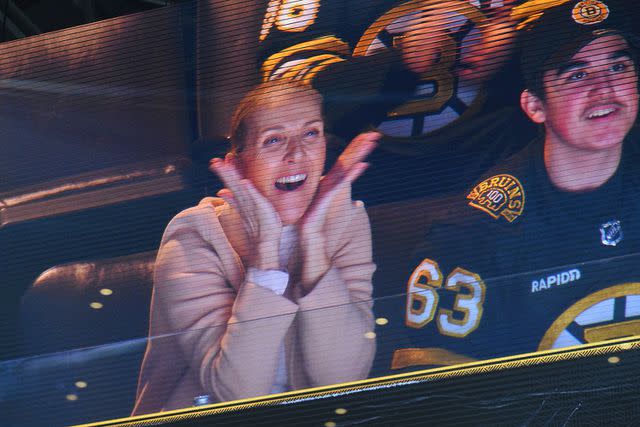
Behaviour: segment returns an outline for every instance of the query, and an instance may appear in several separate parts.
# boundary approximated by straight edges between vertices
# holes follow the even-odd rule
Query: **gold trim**
[[[302,81],[306,84],[310,84],[317,74],[328,66],[332,64],[345,61],[345,59],[335,56],[319,63],[309,71],[303,76]]]
[[[433,320],[439,303],[439,296],[437,289],[442,288],[443,276],[438,263],[428,258],[424,258],[414,270],[407,282],[407,292],[405,316],[405,324],[409,327],[420,329]],[[419,323],[409,319],[409,315],[421,316],[429,309],[429,314],[422,320]],[[427,306],[427,298],[422,292],[429,291],[433,299],[431,307]],[[420,309],[416,310],[413,309],[413,301],[420,301],[421,305]],[[425,278],[427,283],[420,283],[420,278]]]
[[[624,338],[603,343],[591,344],[525,354],[463,364],[450,367],[443,367],[358,381],[272,395],[215,404],[165,412],[79,425],[75,427],[140,427],[197,418],[216,414],[290,402],[303,398],[307,399],[327,397],[356,392],[360,392],[385,386],[397,386],[408,382],[441,380],[489,373],[530,366],[536,366],[596,356],[608,356],[614,353],[624,352],[632,350],[640,350],[640,338]]]
[[[543,337],[539,345],[538,350],[545,350],[550,349],[562,331],[566,329],[569,324],[580,314],[593,305],[607,299],[636,294],[640,295],[640,283],[630,282],[600,290],[587,296],[575,303],[559,316],[549,328]]]
[[[282,0],[279,5],[276,14],[275,24],[278,30],[285,32],[303,32],[315,23],[320,5],[320,0],[306,0],[302,1],[296,0],[291,0],[288,5],[286,0]],[[307,13],[306,8],[311,8]],[[305,17],[301,21],[298,19]],[[298,14],[293,12],[297,10]],[[305,16],[305,14],[312,16]]]
[[[544,15],[544,12],[541,12],[534,14],[523,21],[516,25],[515,29],[518,31],[522,30],[528,26],[529,25],[536,21]]]
[[[439,332],[444,335],[460,338],[464,338],[477,329],[481,322],[484,310],[483,306],[485,301],[486,291],[486,286],[479,275],[457,266],[448,276],[444,288],[456,292],[456,296],[454,302],[452,310],[440,308],[436,322]],[[471,315],[471,309],[461,304],[461,301],[472,301],[476,295],[476,289],[472,284],[477,284],[479,289],[480,295],[478,300],[475,304],[477,315],[475,319],[470,319]],[[448,330],[449,328],[442,324],[441,316],[445,317],[448,322],[453,325],[463,327],[471,320],[473,320],[473,324],[471,328],[465,332],[459,333]],[[469,277],[473,279],[472,283],[461,281],[457,281],[451,286],[449,286],[449,280],[458,274]],[[453,317],[453,313],[457,311],[465,314],[462,320],[458,320]],[[471,292],[468,294],[460,294],[460,287],[464,287]]]
[[[461,354],[455,353],[443,348],[406,348],[399,349],[394,352],[391,365],[391,369],[401,369],[415,366],[434,365],[447,366],[463,364],[477,361],[478,360]]]
[[[309,71],[313,69],[321,63],[329,59],[333,59],[338,58],[332,54],[322,54],[311,57],[303,59],[303,60],[295,65],[290,67],[283,72],[278,75],[277,79],[285,79],[298,80],[304,77]]]
[[[304,75],[306,70],[308,72],[310,65],[306,59],[301,63],[299,63],[289,68],[280,74],[278,75],[277,79],[292,80],[299,80],[301,75]]]
[[[319,71],[336,62],[341,62],[345,60],[337,56],[329,53],[325,53],[321,55],[318,55],[303,59],[302,61],[280,74],[277,74],[277,79],[294,80],[301,80],[306,83],[311,82]],[[311,77],[308,77],[309,73],[312,73]]]
[[[622,322],[614,324],[589,328],[585,329],[584,334],[585,340],[590,343],[609,340],[612,339],[633,336],[640,336],[640,320],[631,320],[633,321]]]
[[[572,0],[531,0],[513,8],[510,15],[514,20],[528,19],[535,15],[542,15],[547,9],[567,3]]]
[[[294,45],[286,48],[268,57],[264,62],[261,69],[262,77],[263,81],[268,81],[275,68],[281,61],[283,59],[291,55],[307,51],[323,50],[333,52],[338,55],[349,55],[349,45],[340,39],[333,36],[325,36],[319,38]]]
[[[442,0],[410,0],[391,9],[385,13],[372,24],[365,32],[357,44],[354,50],[353,56],[366,56],[367,51],[376,38],[379,32],[401,16],[405,14],[424,9],[437,9],[441,4]],[[480,24],[486,20],[484,14],[478,9],[466,1],[454,0],[448,0],[446,4],[456,4],[451,9]]]
[[[438,83],[438,92],[435,98],[411,100],[389,112],[388,117],[394,117],[409,116],[426,112],[435,112],[442,108],[455,94],[454,82],[455,78],[451,72],[451,68],[455,61],[457,53],[457,46],[452,38],[448,38],[447,42],[440,48],[442,55],[440,61],[419,78],[424,82],[433,81]],[[392,8],[375,21],[365,32],[358,42],[354,50],[353,56],[366,56],[369,48],[381,31],[401,16],[420,10],[436,9],[442,7],[442,0],[412,0]],[[450,0],[446,2],[449,9],[458,13],[473,21],[482,33],[486,20],[485,15],[477,8],[466,1]]]
[[[525,190],[520,181],[515,176],[508,174],[499,174],[486,179],[476,185],[466,197],[469,206],[485,212],[495,219],[499,219],[500,216],[504,217],[507,221],[512,222],[524,213],[524,209],[526,200]],[[489,200],[486,195],[493,191],[497,191],[503,197],[499,201]],[[489,204],[488,208],[485,204]]]

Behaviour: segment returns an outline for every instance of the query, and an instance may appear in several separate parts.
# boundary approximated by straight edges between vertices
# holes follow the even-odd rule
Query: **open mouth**
[[[297,189],[302,186],[305,182],[307,178],[307,174],[297,174],[295,175],[287,176],[276,179],[275,186],[276,188],[282,191],[293,191]]]
[[[597,119],[606,117],[612,114],[617,111],[617,107],[605,107],[601,108],[593,109],[587,116],[588,119]]]

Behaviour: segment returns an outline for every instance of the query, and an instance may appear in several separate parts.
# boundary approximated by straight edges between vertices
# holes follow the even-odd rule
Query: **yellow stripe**
[[[458,354],[442,348],[407,348],[405,349],[399,349],[395,351],[392,360],[391,369],[400,369],[414,366],[427,365],[432,365],[446,366],[474,362],[478,360],[464,355]]]
[[[306,58],[285,70],[285,71],[279,74],[277,69],[270,77],[270,79],[276,79],[299,80],[305,76],[309,72],[316,69],[321,64],[328,60],[334,60],[342,61],[342,59],[332,54],[323,54],[307,58]]]
[[[92,427],[121,426],[137,427],[202,418],[208,416],[235,411],[248,410],[283,403],[293,403],[302,398],[315,399],[334,396],[338,393],[349,393],[353,391],[365,391],[374,390],[386,385],[401,385],[407,382],[447,380],[453,378],[462,378],[478,375],[488,375],[513,369],[547,365],[563,361],[577,360],[602,356],[617,355],[626,352],[640,350],[640,339],[619,339],[606,344],[590,344],[540,352],[523,354],[476,362],[454,367],[442,367],[369,379],[312,388],[239,400],[217,403],[195,408],[191,407],[164,412],[83,424],[75,427]]]
[[[272,75],[271,79],[298,80],[307,72],[308,72],[312,65],[310,64],[314,62],[307,59],[302,62],[290,67],[281,73],[276,75]]]
[[[263,62],[262,69],[262,77],[263,81],[267,81],[275,70],[276,66],[280,63],[287,57],[305,52],[312,52],[318,50],[323,50],[332,52],[338,55],[346,56],[350,54],[350,49],[347,43],[333,36],[325,36],[312,40],[294,45],[272,55]]]
[[[519,31],[525,28],[530,24],[534,22],[540,18],[544,15],[544,12],[540,12],[533,15],[521,22],[516,26],[516,30]]]
[[[565,330],[575,319],[580,314],[590,307],[607,299],[611,299],[631,295],[640,295],[640,283],[632,282],[603,289],[587,296],[575,303],[559,316],[549,328],[538,346],[538,350],[546,350],[551,349],[563,330]]]
[[[324,69],[331,64],[345,61],[344,58],[334,57],[325,60],[320,63],[311,70],[303,77],[302,81],[307,84],[311,83],[312,81],[319,72]]]
[[[534,15],[539,15],[538,17],[548,9],[552,7],[558,6],[566,3],[571,0],[531,0],[513,8],[511,13],[511,17],[517,20],[528,19]]]
[[[590,343],[597,342],[619,338],[634,336],[640,335],[640,320],[634,320],[632,321],[622,322],[603,326],[587,328],[584,332],[585,340]]]
[[[354,50],[353,56],[363,56],[367,55],[368,50],[379,34],[384,29],[399,18],[414,12],[427,11],[434,9],[443,9],[442,0],[412,0],[401,4],[393,8],[377,19],[365,32],[358,42]],[[473,21],[477,27],[483,28],[485,24],[486,18],[479,9],[465,1],[457,0],[448,0],[445,5],[447,10],[460,14]]]

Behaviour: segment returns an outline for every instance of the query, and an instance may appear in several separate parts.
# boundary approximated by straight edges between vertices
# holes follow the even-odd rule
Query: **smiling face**
[[[326,146],[320,96],[309,88],[289,87],[274,92],[264,97],[251,107],[251,111],[244,120],[246,131],[241,145],[242,149],[238,154],[239,165],[245,178],[249,179],[260,192],[272,203],[284,224],[292,224],[298,221],[309,207],[319,185],[325,161]]]
[[[634,123],[638,109],[638,91],[636,70],[625,39],[617,35],[609,35],[597,38],[582,48],[568,61],[558,68],[546,72],[543,80],[545,99],[541,100],[532,94],[525,92],[522,98],[522,107],[530,118],[537,123],[543,123],[545,127],[545,144],[563,144],[572,149],[591,151],[612,150],[619,150],[624,139]]]

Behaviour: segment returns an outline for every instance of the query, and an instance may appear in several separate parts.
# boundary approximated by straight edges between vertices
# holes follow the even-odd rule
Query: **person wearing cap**
[[[407,294],[402,306],[403,328],[408,341],[387,354],[391,369],[444,365],[595,342],[640,334],[640,172],[638,168],[640,152],[633,136],[639,101],[636,54],[637,42],[630,31],[633,12],[610,0],[554,1],[555,5],[535,15],[521,31],[521,65],[527,88],[521,93],[521,106],[525,115],[540,127],[539,136],[523,150],[497,166],[467,192],[430,231],[407,272]]]

